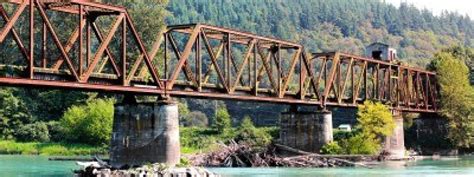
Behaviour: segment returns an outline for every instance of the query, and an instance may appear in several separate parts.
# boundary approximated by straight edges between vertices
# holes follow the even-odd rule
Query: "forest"
[[[138,30],[142,38],[152,38],[163,25],[194,23],[203,23],[219,26],[229,27],[262,35],[274,37],[303,44],[309,52],[335,51],[335,50],[362,55],[366,46],[374,42],[387,43],[398,50],[398,57],[402,61],[421,68],[426,68],[436,58],[435,54],[449,47],[467,66],[472,76],[474,65],[474,22],[466,15],[446,11],[438,16],[426,9],[419,9],[406,3],[396,7],[379,0],[276,0],[232,0],[202,0],[196,1],[178,0],[138,1],[126,0],[117,4],[128,7],[136,25],[142,27]],[[110,139],[111,123],[113,115],[113,104],[122,98],[120,96],[100,93],[89,93],[73,91],[13,88],[2,87],[0,91],[0,139],[10,142],[16,141],[29,142],[73,144],[78,143],[86,146],[70,147],[88,152],[88,146],[106,147]],[[254,122],[266,123],[258,117],[265,115],[270,119],[275,119],[285,107],[277,105],[259,105],[243,103],[229,104],[223,101],[212,102],[200,100],[180,99],[180,109],[182,125],[200,125],[207,126],[214,123],[218,112],[226,112],[232,119],[230,124],[239,125],[246,112]],[[0,143],[0,152],[3,152],[2,147],[7,147],[6,143]],[[226,111],[216,111],[217,108],[226,108]],[[105,3],[117,3],[110,0]],[[75,136],[81,133],[85,136]],[[471,85],[474,80],[471,76]],[[152,44],[146,44],[148,48]]]

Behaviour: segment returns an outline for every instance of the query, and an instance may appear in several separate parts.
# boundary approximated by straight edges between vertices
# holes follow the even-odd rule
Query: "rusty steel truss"
[[[269,102],[326,106],[356,107],[365,100],[379,100],[398,110],[418,112],[437,112],[438,94],[435,73],[402,65],[394,62],[386,62],[338,52],[306,54],[304,47],[295,43],[225,28],[202,24],[194,24],[170,26],[155,35],[152,45],[149,49],[140,37],[126,8],[97,3],[87,0],[8,0],[0,5],[0,13],[3,23],[0,33],[0,44],[13,43],[21,55],[21,59],[13,64],[4,61],[1,66],[1,70],[6,72],[0,78],[0,84],[39,87],[46,87],[158,95],[165,97],[180,96]],[[15,9],[9,13],[5,5]],[[65,30],[65,23],[73,28]],[[19,25],[21,19],[27,24]],[[69,17],[69,20],[56,20]]]

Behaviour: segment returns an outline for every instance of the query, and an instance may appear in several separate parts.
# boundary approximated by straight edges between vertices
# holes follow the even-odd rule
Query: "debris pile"
[[[239,144],[234,141],[232,141],[227,145],[220,143],[221,148],[219,150],[205,154],[196,155],[189,158],[194,166],[219,167],[352,167],[354,166],[369,167],[363,164],[343,159],[297,150],[283,145],[275,144],[270,145],[265,148],[254,148],[246,144]],[[281,155],[277,152],[282,150],[298,155],[289,156],[287,155]]]

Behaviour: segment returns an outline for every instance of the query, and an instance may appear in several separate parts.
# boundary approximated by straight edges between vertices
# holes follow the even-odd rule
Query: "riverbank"
[[[99,147],[87,145],[80,144],[58,143],[51,143],[29,142],[18,142],[10,140],[0,140],[0,154],[12,154],[31,155],[35,155],[58,156],[74,156],[93,155],[98,154],[103,155],[108,153],[108,147]]]

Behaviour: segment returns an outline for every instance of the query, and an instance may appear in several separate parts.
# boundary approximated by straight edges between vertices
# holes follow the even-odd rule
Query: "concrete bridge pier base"
[[[389,154],[389,158],[404,158],[406,150],[404,140],[404,134],[403,119],[402,112],[394,110],[392,112],[393,118],[395,122],[395,128],[392,135],[391,136],[386,138],[384,144],[384,151],[388,152]]]
[[[280,143],[284,145],[305,151],[319,153],[321,147],[333,140],[332,113],[328,111],[312,112],[301,112],[294,109],[290,109],[290,111],[281,114],[280,131]]]
[[[159,101],[155,103],[137,103],[133,100],[124,98],[124,102],[115,105],[115,110],[110,152],[110,162],[112,166],[117,168],[129,166],[127,167],[142,165],[148,163],[166,163],[172,167],[179,162],[180,156],[179,128],[178,111],[178,104],[168,101]]]

